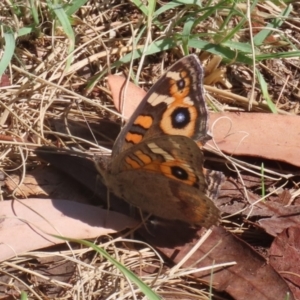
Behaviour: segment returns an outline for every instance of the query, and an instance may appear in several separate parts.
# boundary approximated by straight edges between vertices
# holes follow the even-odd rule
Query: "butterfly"
[[[112,154],[108,162],[101,159],[96,159],[96,166],[100,173],[107,188],[117,196],[142,210],[162,218],[172,220],[180,220],[195,225],[203,226],[207,228],[219,222],[219,211],[211,199],[216,196],[221,179],[219,172],[211,172],[203,168],[204,158],[203,152],[195,142],[203,146],[211,137],[208,131],[208,110],[204,98],[203,81],[204,71],[197,56],[193,54],[185,57],[176,62],[151,88],[120,133],[115,142],[112,150]]]

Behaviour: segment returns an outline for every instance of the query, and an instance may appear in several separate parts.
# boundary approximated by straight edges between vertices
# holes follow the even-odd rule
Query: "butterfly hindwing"
[[[207,188],[207,184],[201,167],[203,163],[203,154],[194,141],[184,136],[165,136],[148,139],[142,143],[135,145],[121,153],[115,160],[111,162],[110,173],[106,179],[106,181],[113,190],[116,195],[127,200],[131,204],[140,208],[144,211],[150,212],[163,218],[170,219],[178,219],[190,223],[201,225],[207,227],[217,222],[218,216],[218,211],[211,200],[205,194]],[[209,215],[210,218],[203,217]]]

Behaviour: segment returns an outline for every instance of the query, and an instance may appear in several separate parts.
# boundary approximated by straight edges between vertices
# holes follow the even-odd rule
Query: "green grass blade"
[[[36,26],[35,25],[31,25],[29,26],[25,26],[19,29],[17,33],[17,36],[20,37],[25,36],[34,32],[36,28]]]
[[[244,27],[245,23],[248,22],[248,17],[242,11],[236,10],[235,9],[236,14],[242,17],[242,18],[239,23],[235,26],[227,36],[222,39],[222,42],[228,41],[232,39],[239,31],[240,30]],[[250,11],[251,9],[251,13],[256,6],[258,1],[259,0],[256,0],[252,2],[251,4]],[[234,17],[234,15],[231,16]]]
[[[36,1],[34,0],[30,0],[30,6],[31,14],[33,18],[34,22],[34,23],[37,27],[39,24],[39,19],[37,7],[36,5]]]
[[[252,52],[252,48],[250,44],[251,43],[245,43],[232,41],[230,40],[231,41],[222,42],[222,46],[225,46],[232,49],[243,52],[243,53],[247,53],[251,54]]]
[[[261,87],[261,90],[265,100],[267,101],[267,104],[270,109],[273,113],[277,114],[277,110],[275,105],[272,101],[269,95],[267,87],[267,84],[262,75],[259,71],[259,70],[256,69],[256,75],[259,83]]]
[[[153,17],[155,18],[159,16],[161,14],[167,12],[167,11],[175,8],[182,5],[181,3],[175,2],[169,2],[162,6],[154,12],[154,13]]]
[[[225,61],[230,62],[235,62],[242,63],[250,65],[254,64],[253,63],[251,58],[240,52],[231,50],[231,49],[226,47],[222,45],[210,43],[200,39],[192,38],[190,39],[189,40],[189,47],[197,48],[222,57]]]
[[[20,17],[22,14],[20,7],[20,5],[16,2],[18,1],[9,1],[10,7],[11,12],[17,16]]]
[[[254,44],[257,46],[258,46],[262,45],[266,38],[272,34],[273,32],[272,28],[273,29],[276,29],[280,27],[283,23],[285,19],[289,16],[292,10],[292,6],[290,5],[288,5],[284,11],[276,18],[271,22],[265,26],[266,28],[257,33],[253,39]]]
[[[177,44],[174,39],[170,38],[166,38],[166,39],[154,42],[150,44],[147,48],[146,56],[147,55],[149,55],[157,53],[171,49],[177,46]],[[132,53],[129,53],[126,55],[121,59],[113,64],[114,67],[118,67],[129,62],[130,62],[131,58],[134,59],[140,58],[143,52],[143,48],[141,48],[136,50]]]
[[[221,45],[217,45],[195,38],[190,38],[187,46],[199,49],[221,56],[224,60],[232,62],[245,63],[252,66],[252,59],[242,53],[239,53]],[[146,55],[150,55],[171,49],[182,44],[182,40],[174,41],[176,40],[171,38],[167,38],[163,40],[156,41],[149,45],[146,52]],[[121,59],[113,64],[112,67],[118,67],[124,64],[129,63],[131,59],[135,59],[140,58],[143,52],[143,48],[139,48],[141,49],[136,50],[132,53],[129,53]]]
[[[200,10],[201,11],[204,13],[199,17],[197,17],[197,21],[195,22],[194,26],[196,26],[200,23],[207,19],[208,18],[212,17],[216,12],[216,11],[220,9],[220,11],[223,5],[224,5],[222,1],[212,6],[207,6],[207,7]]]
[[[237,3],[235,2],[233,2],[233,4],[229,9],[228,14],[223,22],[220,24],[219,31],[222,32],[225,30],[228,25],[228,24],[232,19],[232,17],[236,17],[236,15],[240,15],[240,17],[244,18],[241,20],[245,19],[244,13],[243,15],[239,10],[236,10],[236,7]],[[240,26],[240,21],[233,29]],[[226,8],[226,3],[223,2],[222,5],[224,5]]]
[[[22,291],[21,293],[20,300],[28,300],[28,296],[26,292]]]
[[[7,27],[6,32],[4,32],[4,37],[5,43],[4,52],[2,58],[0,62],[0,77],[2,76],[9,65],[10,63],[15,50],[15,41],[14,34],[11,29],[8,29]]]
[[[152,19],[153,16],[155,11],[156,4],[156,0],[149,0],[148,3],[148,11],[149,13],[148,18],[150,15]]]
[[[62,26],[64,31],[68,37],[70,42],[68,54],[72,53],[74,51],[75,43],[75,36],[69,19],[62,6],[60,5],[53,5],[52,7],[53,11],[57,17],[60,22]],[[73,59],[74,58],[70,55],[68,59],[67,60],[66,67],[66,71],[69,68]]]
[[[201,2],[200,0],[177,0],[176,3],[183,5],[195,5],[201,7],[202,7]]]
[[[119,269],[123,274],[125,276],[134,283],[138,286],[141,291],[148,299],[155,300],[161,300],[161,297],[160,297],[147,285],[141,280],[132,272],[125,267],[115,259],[111,256],[103,249],[90,242],[83,240],[67,238],[60,236],[52,235],[55,237],[66,241],[78,243],[84,245],[93,249],[96,251]]]
[[[186,1],[171,1],[163,5],[158,9],[155,11],[154,16],[155,17],[156,17],[163,13],[167,12],[167,11],[175,8],[179,6],[186,5],[195,5],[201,7],[201,3],[200,1],[188,0]]]
[[[73,1],[69,1],[69,3],[65,8],[65,13],[69,16],[73,15],[75,13],[83,6],[89,1],[87,0],[75,0]]]
[[[138,0],[134,0],[132,1],[136,6],[136,7],[140,9],[145,16],[148,16],[149,12],[147,7],[144,5],[142,1]]]
[[[164,30],[164,26],[156,19],[157,15],[155,11],[156,3],[156,1],[152,0],[153,1],[149,1],[149,3],[148,7],[143,4],[140,0],[135,0],[131,1],[137,6],[137,8],[141,10],[142,12],[147,18],[149,20],[150,16],[154,25],[157,26],[160,30]]]
[[[183,49],[186,56],[189,53],[188,48],[189,40],[193,26],[194,26],[195,19],[193,17],[189,16],[186,20],[184,24],[183,30],[182,33],[182,41]]]
[[[256,57],[255,57],[257,62],[264,60],[278,58],[298,58],[299,60],[300,55],[300,51],[291,51],[287,52],[279,52],[275,53],[261,54],[256,55]]]

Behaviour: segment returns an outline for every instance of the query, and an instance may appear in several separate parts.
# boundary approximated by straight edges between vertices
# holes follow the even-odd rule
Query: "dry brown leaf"
[[[273,216],[270,218],[264,218],[259,220],[258,222],[263,229],[272,236],[276,236],[283,231],[283,230],[292,226],[299,226],[300,222],[300,205],[284,206],[280,203],[274,202],[267,202],[263,204],[268,208],[268,210],[273,212]]]
[[[8,75],[4,74],[0,77],[0,87],[2,87],[9,86],[10,84],[10,79]]]
[[[188,269],[192,265],[196,268],[201,268],[218,264],[225,263],[236,262],[236,265],[199,272],[194,275],[200,279],[209,282],[213,275],[213,286],[218,290],[225,291],[235,299],[259,300],[264,300],[285,299],[286,294],[290,293],[290,300],[294,299],[290,290],[287,284],[284,280],[267,262],[263,257],[256,252],[253,248],[243,241],[219,226],[212,228],[212,233],[182,267]],[[148,242],[154,245],[161,243],[172,246],[157,247],[160,251],[173,260],[175,264],[181,261],[200,238],[196,236],[194,240],[182,246],[173,246],[175,243],[174,239],[180,241],[186,238],[187,233],[186,229],[183,230],[177,229],[174,235],[174,227],[166,226],[156,230],[154,234],[150,234],[145,231],[143,232]],[[198,233],[200,235],[202,231]]]
[[[123,96],[125,100],[123,104],[123,115],[125,119],[129,118],[135,110],[138,105],[146,94],[144,90],[130,82],[128,83],[128,87],[125,89],[126,78],[121,76],[113,75],[109,75],[107,79],[108,85],[111,91],[114,104],[117,110],[121,111],[120,106],[121,108],[122,98]],[[130,101],[126,101],[126,99],[130,99]]]
[[[283,190],[279,196],[275,194],[271,196],[266,200],[261,200],[261,196],[254,192],[256,188],[259,188],[261,184],[259,177],[243,174],[243,183],[239,180],[234,178],[228,177],[222,184],[218,199],[214,200],[220,211],[227,214],[235,214],[240,211],[240,215],[251,217],[260,217],[262,227],[271,235],[275,236],[284,229],[292,225],[295,225],[300,219],[300,207],[296,202],[292,206],[286,207],[287,203],[283,203],[285,195],[289,200],[291,196],[286,190]],[[273,181],[271,180],[267,180],[267,185],[272,185]],[[247,187],[247,197],[245,194],[244,187]]]
[[[300,229],[299,225],[288,228],[276,237],[271,246],[269,252],[269,261],[272,266],[285,278],[293,293],[296,299],[300,299],[300,263],[299,265],[300,257],[300,242],[299,238],[300,234]]]
[[[213,128],[213,135],[217,144],[223,152],[235,155],[242,155],[259,157],[272,160],[277,160],[292,164],[296,166],[300,166],[300,158],[297,151],[300,147],[300,120],[299,116],[293,116],[258,113],[213,113],[209,115],[211,127],[216,120],[216,124]],[[210,140],[207,144],[213,144]]]
[[[290,163],[296,166],[300,166],[300,157],[297,152],[300,147],[300,120],[299,116],[291,116],[270,114],[254,113],[212,113],[210,116],[210,128],[213,128],[212,132],[219,148],[224,152],[229,154],[240,155],[253,156]],[[129,83],[125,99],[130,99],[126,104],[126,109],[122,114],[128,119],[141,101],[146,92],[138,88],[133,84]],[[123,84],[124,84],[125,78],[116,75],[112,75],[107,79],[112,92],[114,104],[118,109],[120,106],[120,91]],[[212,145],[212,141],[207,143]]]
[[[21,253],[62,243],[63,241],[48,234],[60,235],[67,237],[78,239],[84,238],[87,239],[120,231],[126,228],[134,227],[137,223],[133,219],[121,214],[114,212],[105,210],[98,207],[83,204],[70,201],[60,200],[32,199],[17,201],[6,201],[0,202],[1,219],[0,220],[0,261],[8,259]]]

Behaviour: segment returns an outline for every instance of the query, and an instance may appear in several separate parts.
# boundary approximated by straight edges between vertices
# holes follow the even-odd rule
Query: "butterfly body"
[[[208,227],[218,223],[219,212],[213,202],[208,196],[208,184],[204,174],[203,165],[204,159],[202,151],[195,142],[205,143],[210,137],[208,130],[208,113],[204,98],[202,85],[203,71],[198,58],[193,54],[180,60],[169,69],[150,90],[121,132],[114,145],[111,159],[107,165],[98,160],[97,165],[107,187],[116,195],[142,210],[163,218],[173,220],[180,220],[192,224]]]

